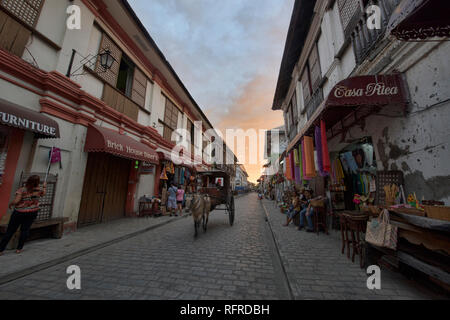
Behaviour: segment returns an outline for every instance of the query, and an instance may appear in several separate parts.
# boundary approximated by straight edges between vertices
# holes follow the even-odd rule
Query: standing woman
[[[0,243],[0,255],[2,255],[7,245],[14,234],[20,226],[22,228],[16,253],[21,253],[25,242],[28,236],[31,226],[36,218],[39,211],[40,199],[42,197],[46,194],[46,182],[44,182],[42,190],[39,186],[40,180],[38,175],[34,175],[29,177],[24,187],[19,188],[14,199],[9,205],[10,210],[14,207],[14,209],[9,222],[6,233]]]
[[[176,199],[177,201],[177,208],[180,216],[182,216],[182,207],[184,199],[185,192],[183,187],[177,189]]]

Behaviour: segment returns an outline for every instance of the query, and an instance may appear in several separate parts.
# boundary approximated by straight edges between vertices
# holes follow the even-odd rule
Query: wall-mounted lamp
[[[106,70],[111,69],[112,66],[115,60],[115,59],[112,55],[110,50],[109,49],[105,49],[103,53],[99,54],[100,60],[100,65]]]
[[[116,60],[109,49],[105,49],[101,52],[95,56],[89,55],[85,57],[80,54],[73,48],[68,70],[66,76],[70,78],[72,76],[85,74],[84,70],[81,74],[75,74],[87,64],[95,64],[98,58],[104,73],[111,68]],[[81,65],[76,70],[72,71],[75,54],[81,55],[82,59],[80,62]]]

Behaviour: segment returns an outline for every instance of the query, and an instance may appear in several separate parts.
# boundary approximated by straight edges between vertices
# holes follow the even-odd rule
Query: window
[[[338,4],[339,12],[341,18],[341,22],[344,30],[345,37],[349,36],[349,32],[352,28],[351,22],[356,14],[361,12],[361,5],[360,0],[338,0]]]
[[[309,69],[307,64],[304,69],[301,80],[304,98],[304,101],[305,105],[308,103],[311,97],[312,93],[312,89],[310,85],[309,74]]]
[[[164,129],[163,136],[166,141],[173,142],[177,142],[172,140],[172,133],[177,129],[178,121],[178,117],[180,113],[180,112],[173,102],[170,99],[166,98],[165,112],[164,117]]]
[[[95,73],[110,85],[113,87],[116,87],[118,81],[118,77],[121,58],[122,56],[122,52],[118,46],[104,33],[103,33],[99,51],[100,54],[108,50],[110,51],[115,60],[110,69],[104,70],[100,63],[100,59],[97,59],[95,70]]]
[[[121,60],[120,63],[118,75],[117,79],[116,88],[120,91],[125,95],[129,97],[131,97],[132,89],[133,85],[134,65],[131,60],[124,55],[123,55]]]
[[[193,123],[193,122],[188,119],[187,120],[187,129],[186,127],[188,134],[189,132],[189,139],[191,147],[191,153],[192,155],[195,151],[195,127]]]
[[[320,85],[321,77],[322,79],[321,74],[319,58],[317,43],[315,43],[309,57],[308,62],[310,73],[310,77],[312,92],[314,93]]]
[[[153,84],[152,82],[147,80],[146,92],[145,97],[145,101],[144,105],[146,110],[150,112],[151,112],[152,101],[153,95]]]
[[[44,0],[0,0],[0,5],[27,25],[31,27],[35,27],[37,23],[42,7],[44,3]]]

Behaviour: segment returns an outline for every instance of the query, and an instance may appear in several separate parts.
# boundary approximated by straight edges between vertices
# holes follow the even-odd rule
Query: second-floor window
[[[176,142],[176,140],[172,140],[172,136],[173,132],[177,129],[178,123],[178,119],[180,112],[178,108],[176,106],[170,99],[166,98],[166,101],[164,117],[164,126],[163,137],[166,141],[171,142]]]
[[[308,118],[310,117],[323,100],[323,96],[321,88],[321,80],[322,80],[319,56],[317,43],[315,43],[310,53],[306,64],[302,74],[301,80],[304,103],[305,108],[302,111],[307,113]]]
[[[129,99],[142,109],[149,111],[150,105],[150,101],[146,104],[146,97],[151,98],[151,92],[147,92],[147,87],[150,82],[146,76],[124,52],[114,43],[110,37],[103,33],[99,49],[99,54],[108,49],[115,60],[110,69],[104,70],[101,66],[98,59],[94,68],[94,72],[107,83]]]
[[[44,0],[0,0],[0,48],[9,52],[17,56],[22,57],[31,35],[38,21],[44,2]]]
[[[131,98],[134,71],[135,67],[133,63],[129,58],[124,55],[122,55],[122,56],[119,67],[119,71],[117,79],[116,88],[120,91],[125,95]]]
[[[42,7],[44,3],[44,0],[0,0],[0,6],[2,7],[19,19],[21,21],[31,27],[35,27],[37,23]]]

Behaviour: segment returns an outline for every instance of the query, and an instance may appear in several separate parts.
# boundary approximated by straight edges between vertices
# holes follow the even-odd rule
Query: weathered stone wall
[[[418,199],[435,200],[440,200],[450,204],[450,88],[449,84],[450,70],[448,59],[450,52],[450,45],[447,41],[439,44],[419,44],[409,45],[405,48],[394,53],[390,52],[386,53],[393,62],[384,68],[383,73],[388,73],[394,70],[400,71],[405,74],[410,96],[410,102],[406,111],[406,115],[402,115],[400,107],[388,106],[377,115],[369,116],[365,122],[352,128],[347,134],[343,143],[340,136],[336,137],[330,141],[330,151],[339,151],[348,143],[369,135],[373,141],[379,170],[400,170],[404,173],[406,193],[416,192]]]

